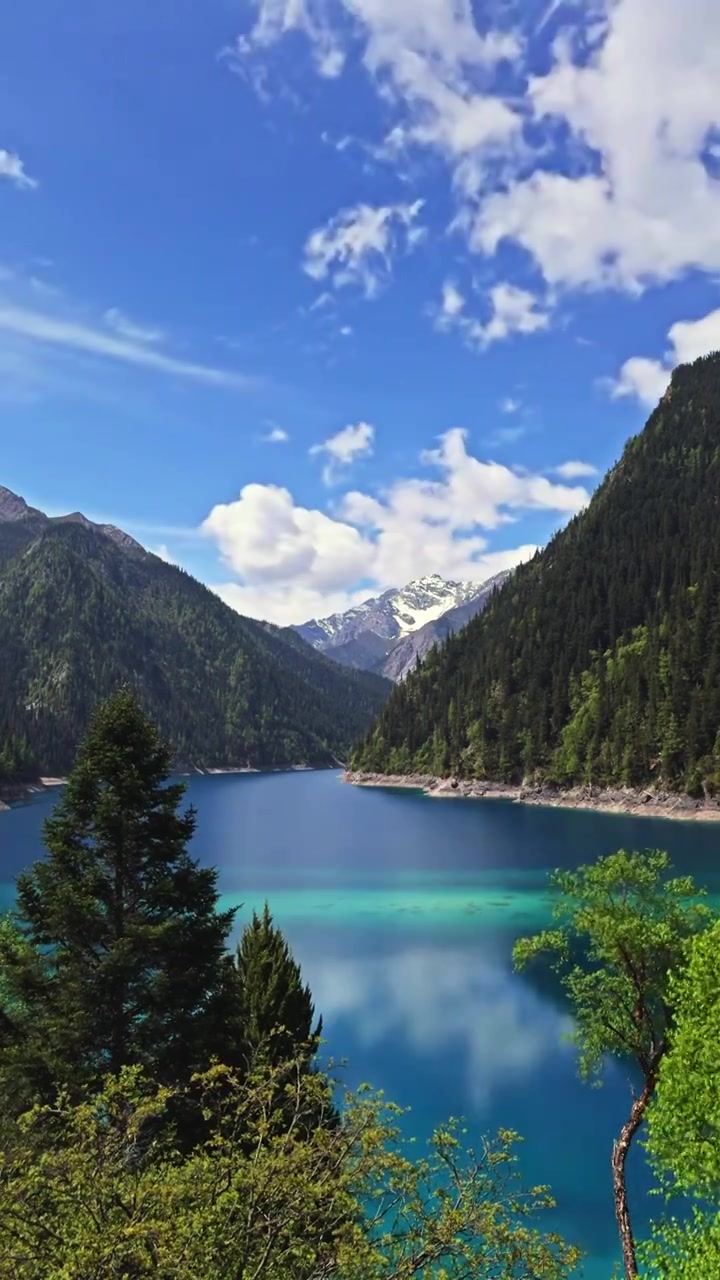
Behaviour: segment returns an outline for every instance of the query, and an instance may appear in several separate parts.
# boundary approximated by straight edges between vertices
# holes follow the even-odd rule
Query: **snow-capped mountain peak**
[[[445,580],[437,573],[415,579],[402,588],[390,588],[377,597],[372,597],[346,612],[311,621],[295,628],[307,642],[341,662],[368,669],[382,670],[389,653],[406,638],[438,621],[452,611],[477,599],[479,609],[489,596],[494,580],[489,583]]]

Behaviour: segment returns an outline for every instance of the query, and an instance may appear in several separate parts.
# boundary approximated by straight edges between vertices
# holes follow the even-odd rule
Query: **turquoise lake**
[[[522,1166],[527,1182],[549,1182],[558,1203],[553,1222],[589,1255],[582,1273],[588,1280],[610,1280],[616,1253],[609,1171],[610,1144],[629,1107],[629,1071],[613,1064],[600,1091],[578,1081],[573,1051],[562,1038],[572,1024],[556,990],[511,969],[513,939],[544,924],[548,918],[547,873],[556,866],[572,867],[618,848],[667,848],[678,870],[693,873],[714,896],[720,895],[720,826],[521,806],[499,801],[432,800],[413,792],[356,789],[342,784],[334,772],[193,777],[187,795],[199,812],[194,854],[219,868],[223,901],[238,906],[237,927],[267,899],[302,966],[324,1020],[328,1054],[348,1059],[348,1082],[369,1081],[412,1112],[408,1123],[419,1138],[448,1115],[463,1115],[477,1134],[505,1126],[523,1133]],[[54,800],[45,796],[0,815],[0,905],[12,903],[14,875],[42,852],[41,825]],[[649,1178],[638,1150],[631,1164],[631,1201],[638,1235],[647,1221]]]

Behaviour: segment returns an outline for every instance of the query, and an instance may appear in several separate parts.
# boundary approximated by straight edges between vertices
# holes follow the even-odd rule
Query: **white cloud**
[[[616,379],[610,380],[609,387],[612,398],[617,399],[629,397],[638,399],[641,403],[653,408],[668,386],[672,370],[663,366],[659,361],[638,357],[632,357],[625,361]]]
[[[266,443],[285,443],[289,441],[290,437],[288,432],[282,428],[274,426],[262,437],[262,441]]]
[[[133,321],[117,308],[110,308],[105,312],[104,317],[106,324],[121,337],[133,342],[146,343],[158,343],[165,337],[161,329],[141,325]]]
[[[373,153],[395,162],[410,148],[431,150],[443,156],[458,206],[457,228],[463,230],[473,251],[491,256],[508,240],[522,247],[554,288],[613,288],[634,292],[695,270],[714,272],[720,269],[720,181],[717,171],[720,124],[720,10],[716,0],[688,0],[682,5],[654,0],[593,0],[585,4],[549,5],[540,21],[523,36],[511,25],[525,10],[498,5],[479,9],[468,0],[257,0],[258,21],[241,43],[241,56],[252,63],[292,30],[304,32],[319,70],[339,74],[350,51],[358,55],[390,118],[383,142]],[[530,68],[548,64],[543,35],[536,49],[532,41],[551,20],[559,26],[548,69],[540,75]]]
[[[241,587],[235,584],[235,600],[246,592],[248,600],[255,598],[264,602],[257,612],[273,621],[302,621],[294,613],[294,592],[319,598],[345,594],[356,581],[364,576],[368,561],[368,545],[361,533],[349,524],[318,511],[296,506],[288,490],[274,485],[249,484],[243,488],[237,500],[215,506],[201,526],[202,532],[217,543],[228,566],[244,580]]]
[[[568,286],[610,286],[636,291],[650,283],[670,280],[693,268],[714,270],[720,267],[720,183],[708,173],[703,152],[710,133],[720,125],[720,12],[715,0],[689,0],[681,6],[646,0],[617,0],[606,5],[605,22],[588,58],[586,28],[571,28],[556,42],[554,64],[546,75],[528,79],[528,102],[537,125],[548,127],[550,139],[558,120],[566,127],[582,163],[571,176],[562,171],[563,146],[555,148],[553,172],[546,159],[537,169],[479,204],[473,230],[474,247],[491,254],[505,237],[517,241],[533,256],[549,283]]]
[[[720,307],[696,321],[678,321],[671,326],[668,334],[671,345],[672,357],[675,364],[691,362],[700,357],[720,348]]]
[[[518,399],[507,396],[500,403],[500,408],[503,413],[508,414],[516,414],[522,407],[522,402]]]
[[[490,546],[485,533],[511,523],[526,511],[555,512],[563,519],[577,512],[589,500],[585,488],[554,482],[541,474],[521,473],[495,462],[483,462],[468,453],[466,433],[456,427],[440,437],[438,447],[424,454],[421,461],[436,476],[399,479],[378,495],[354,491],[344,494],[333,515],[297,506],[288,490],[259,484],[247,485],[237,500],[215,507],[201,528],[218,545],[227,565],[239,578],[216,588],[237,610],[285,624],[346,609],[375,592],[434,571],[448,578],[483,580],[530,557],[538,548],[530,543],[496,550]]]
[[[165,562],[173,566],[178,566],[178,562],[170,552],[165,543],[154,546],[148,546],[147,550]]]
[[[669,347],[662,361],[643,357],[632,357],[625,361],[616,379],[609,382],[612,398],[634,397],[647,407],[654,407],[668,386],[673,368],[678,364],[691,362],[699,357],[720,349],[720,307],[696,321],[678,321],[673,324],[668,333]]]
[[[367,298],[375,297],[391,270],[392,257],[401,249],[403,233],[408,250],[418,241],[409,239],[412,225],[423,207],[422,199],[414,202],[374,207],[364,203],[341,211],[324,226],[312,232],[305,244],[304,271],[315,280],[329,280],[337,288],[350,285],[362,288]]]
[[[443,283],[442,296],[438,324],[440,328],[450,327],[464,309],[466,300],[453,281],[449,280]]]
[[[409,1043],[416,1054],[429,1057],[449,1052],[465,1077],[474,1106],[487,1106],[496,1090],[506,1088],[508,1080],[528,1080],[544,1060],[557,1054],[573,1026],[571,1018],[555,1009],[520,980],[511,983],[497,958],[478,950],[470,964],[466,949],[410,946],[389,956],[378,955],[360,960],[337,956],[322,964],[310,961],[313,994],[328,1023],[341,1018],[352,1020],[353,1032],[365,1046],[399,1041]]]
[[[17,154],[4,149],[0,149],[0,177],[8,180],[19,189],[35,189],[38,185],[37,180],[31,177],[25,172],[24,163]]]
[[[568,480],[578,479],[597,475],[597,469],[594,465],[578,460],[570,460],[552,469],[558,475],[563,479]]]
[[[309,308],[310,312],[332,305],[335,301],[333,294],[328,291],[323,291],[312,303]]]
[[[0,329],[33,342],[76,351],[128,364],[144,367],[162,373],[210,385],[238,390],[247,390],[253,381],[242,375],[220,369],[175,358],[143,345],[70,320],[20,307],[0,303]]]
[[[353,334],[353,327],[349,325],[345,325],[340,328],[340,336],[349,337]]]
[[[335,75],[342,69],[350,45],[360,45],[363,65],[385,101],[396,109],[396,122],[389,130],[383,147],[374,149],[390,158],[409,146],[431,147],[455,160],[509,141],[520,129],[522,119],[510,104],[484,90],[496,66],[518,59],[522,44],[514,30],[479,32],[474,24],[471,0],[339,0],[259,0],[259,17],[252,31],[238,42],[238,57],[247,59],[282,39],[291,29],[305,32],[319,70],[329,65]]]
[[[329,460],[323,471],[324,482],[329,485],[337,480],[339,472],[358,458],[370,456],[373,452],[374,430],[372,425],[361,421],[354,425],[350,424],[341,429],[338,433],[319,444],[312,446],[310,450],[311,456],[326,455]]]
[[[450,281],[444,284],[441,304],[436,315],[436,328],[445,331],[454,330],[459,332],[469,346],[482,351],[496,341],[504,340],[517,334],[530,334],[548,328],[551,317],[535,295],[526,290],[507,282],[499,282],[490,289],[486,296],[487,307],[490,314],[486,320],[482,321],[467,314],[464,297]]]

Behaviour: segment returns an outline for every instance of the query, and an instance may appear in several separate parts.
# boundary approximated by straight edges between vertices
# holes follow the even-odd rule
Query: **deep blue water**
[[[578,1081],[572,1049],[562,1040],[571,1023],[557,992],[511,970],[513,939],[547,921],[546,873],[557,866],[574,866],[620,847],[668,849],[678,869],[694,873],[714,894],[720,893],[720,826],[519,806],[499,801],[432,800],[412,792],[355,789],[341,784],[337,774],[324,772],[193,778],[187,790],[199,813],[195,855],[219,867],[223,899],[240,907],[237,928],[266,898],[301,963],[323,1017],[328,1053],[348,1059],[349,1082],[369,1081],[412,1112],[409,1123],[420,1138],[447,1115],[463,1115],[477,1133],[506,1126],[523,1133],[522,1166],[528,1182],[549,1182],[558,1203],[556,1223],[589,1257],[582,1274],[589,1280],[609,1280],[616,1254],[609,1171],[611,1141],[629,1106],[628,1072],[612,1063],[603,1090],[593,1090]],[[0,816],[0,906],[12,902],[14,875],[41,853],[41,824],[53,801],[47,796]],[[631,1166],[632,1204],[639,1233],[647,1219],[649,1179],[637,1150]]]

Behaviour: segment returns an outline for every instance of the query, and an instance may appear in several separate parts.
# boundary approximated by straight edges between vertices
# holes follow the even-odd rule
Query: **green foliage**
[[[548,953],[570,999],[576,1026],[575,1037],[582,1075],[600,1078],[607,1054],[634,1061],[642,1077],[642,1089],[633,1099],[629,1114],[612,1148],[613,1193],[626,1280],[638,1276],[637,1258],[626,1187],[626,1162],[630,1147],[643,1122],[656,1085],[658,1071],[667,1052],[673,1017],[673,977],[685,964],[692,938],[711,923],[712,913],[698,900],[700,892],[689,877],[670,879],[668,856],[663,852],[629,853],[621,850],[575,872],[556,872],[551,881],[556,894],[553,929],[517,942],[513,955],[518,968]]]
[[[168,783],[170,755],[129,690],[122,690],[97,710],[65,790],[44,829],[48,855],[17,879],[16,926],[6,925],[0,937],[0,982],[5,1032],[0,1062],[16,1081],[32,1061],[35,1077],[68,1083],[96,1079],[130,1064],[142,1064],[157,1081],[187,1080],[193,1071],[208,1064],[212,1054],[226,1048],[221,1031],[230,1006],[232,970],[225,944],[235,912],[217,912],[216,871],[199,867],[185,848],[195,829],[194,810],[179,811],[184,785]]]
[[[244,1042],[249,1060],[265,1059],[276,1063],[292,1058],[303,1045],[310,1050],[318,1044],[322,1029],[321,1018],[314,1027],[314,1007],[309,987],[302,982],[301,972],[281,932],[274,924],[266,902],[262,916],[254,912],[250,923],[244,928],[236,955],[236,967]]]
[[[656,1095],[648,1116],[648,1146],[652,1162],[669,1194],[681,1194],[696,1201],[690,1223],[669,1222],[659,1227],[646,1253],[649,1275],[677,1280],[714,1280],[720,1273],[720,1111],[720,1065],[717,1057],[720,1040],[720,923],[695,941],[687,969],[671,981],[675,1021],[670,1052],[661,1066]]]
[[[0,524],[0,651],[4,670],[0,691],[0,782],[63,774],[71,767],[77,746],[97,704],[124,683],[132,687],[170,745],[175,764],[184,768],[332,763],[336,757],[344,759],[353,740],[364,731],[391,689],[389,682],[369,673],[346,669],[317,653],[294,633],[242,617],[189,575],[138,548],[122,546],[78,523],[57,523],[30,518]]]
[[[656,850],[643,853],[618,851],[576,871],[558,871],[552,876],[554,928],[516,943],[514,953],[515,966],[522,967],[547,954],[561,977],[576,1019],[575,1040],[584,1077],[597,1076],[602,1070],[605,1054],[634,1058],[645,1077],[654,1076],[667,1049],[672,1009],[672,975],[683,965],[690,938],[709,925],[713,913],[699,901],[702,894],[690,877],[669,878],[670,864],[667,854]]]
[[[670,1053],[662,1065],[655,1102],[649,1116],[649,1147],[658,1168],[669,1173],[680,1190],[701,1193],[720,1203],[720,1061],[717,1054],[720,1041],[720,923],[694,941],[687,970],[671,979],[672,1001],[676,1020]]]
[[[586,509],[495,593],[486,610],[438,649],[391,694],[376,723],[354,749],[352,768],[383,772],[450,772],[517,783],[525,777],[557,784],[656,785],[700,794],[720,790],[720,602],[714,569],[720,559],[720,448],[720,354],[675,369],[670,389],[639,436],[631,440]]]
[[[3,1280],[341,1280],[475,1280],[478,1274],[504,1280],[563,1280],[579,1256],[540,1221],[551,1201],[546,1187],[523,1188],[517,1171],[514,1135],[503,1131],[475,1154],[454,1122],[435,1133],[427,1158],[412,1160],[399,1134],[399,1111],[365,1089],[336,1108],[332,1080],[310,1067],[319,1034],[309,990],[267,908],[246,927],[233,965],[224,945],[234,914],[217,912],[216,872],[199,868],[185,848],[194,830],[194,812],[180,813],[183,786],[168,783],[169,754],[130,691],[124,688],[96,712],[61,801],[44,828],[49,857],[19,878],[17,917],[0,922],[0,1266]],[[228,1049],[237,1060],[229,1067],[210,1060]]]
[[[346,1099],[340,1126],[310,1123],[326,1095],[321,1079],[290,1063],[243,1079],[218,1066],[193,1083],[201,1097],[210,1135],[188,1155],[176,1147],[164,1118],[174,1095],[149,1083],[136,1068],[108,1080],[101,1095],[74,1105],[67,1097],[25,1115],[5,1139],[0,1166],[0,1273],[9,1280],[144,1280],[411,1280],[415,1277],[442,1279],[561,1280],[575,1264],[578,1254],[538,1222],[550,1201],[544,1188],[523,1189],[515,1163],[513,1134],[501,1133],[477,1154],[464,1149],[456,1125],[437,1132],[426,1159],[412,1161],[398,1133],[396,1110],[368,1092]]]

